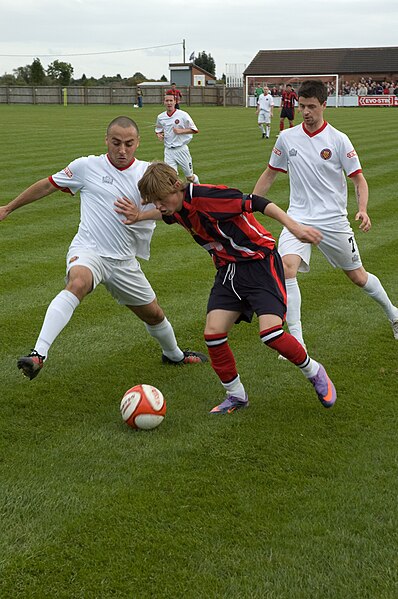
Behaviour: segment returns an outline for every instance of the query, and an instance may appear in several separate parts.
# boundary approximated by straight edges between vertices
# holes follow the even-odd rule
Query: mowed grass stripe
[[[78,201],[58,195],[16,212],[0,225],[2,262],[1,381],[2,434],[0,438],[0,512],[2,516],[0,594],[4,597],[193,597],[245,597],[394,598],[397,582],[395,563],[396,497],[396,343],[380,308],[331,267],[315,249],[310,274],[301,277],[304,332],[311,353],[326,364],[338,387],[339,399],[331,412],[322,409],[310,385],[292,365],[278,362],[276,355],[260,344],[257,323],[235,327],[229,335],[240,373],[249,393],[252,407],[232,418],[212,418],[206,413],[223,395],[209,364],[191,368],[168,368],[160,366],[160,351],[141,323],[101,289],[85,300],[55,343],[44,370],[34,382],[23,380],[14,360],[34,343],[48,303],[63,285],[65,251],[77,227]],[[102,152],[106,123],[118,114],[128,113],[129,107],[25,107],[0,107],[0,119],[8,118],[3,144],[16,140],[24,160],[16,165],[3,155],[0,164],[13,172],[2,192],[1,204],[38,178],[59,170],[76,156]],[[397,222],[393,193],[398,181],[391,158],[398,113],[392,110],[327,110],[327,120],[350,135],[361,158],[371,189],[369,211],[374,224],[371,232],[363,236],[352,222],[366,267],[379,276],[395,300],[398,293],[396,272]],[[141,263],[175,329],[181,346],[204,350],[203,330],[207,297],[215,273],[210,259],[182,230],[159,223],[154,235],[151,261]],[[188,108],[201,131],[190,144],[195,168],[202,182],[230,184],[250,192],[268,160],[273,140],[261,140],[253,109]],[[126,389],[139,382],[153,383],[165,393],[169,408],[164,424],[152,433],[132,433],[119,418],[119,400]],[[138,157],[162,159],[162,147],[153,136],[153,123],[162,106],[129,112],[140,122],[142,141]],[[288,200],[288,179],[280,174],[269,195],[285,208]],[[277,236],[280,225],[260,216],[260,220]],[[350,218],[356,213],[351,183]],[[277,132],[277,110],[272,133]]]

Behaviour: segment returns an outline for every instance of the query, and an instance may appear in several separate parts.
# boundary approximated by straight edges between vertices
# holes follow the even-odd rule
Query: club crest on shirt
[[[114,180],[112,176],[108,175],[102,177],[102,182],[108,184],[112,184]]]
[[[321,158],[325,160],[329,160],[330,159],[332,155],[332,151],[330,149],[326,148],[320,152],[320,154]]]
[[[174,123],[175,121],[175,124],[179,124],[180,122],[180,120],[179,119],[175,119]]]
[[[68,178],[72,178],[73,177],[73,173],[72,172],[69,168],[70,167],[67,167],[63,169],[63,171],[66,175]]]
[[[289,156],[296,156],[297,154],[297,150],[293,148],[289,150]]]

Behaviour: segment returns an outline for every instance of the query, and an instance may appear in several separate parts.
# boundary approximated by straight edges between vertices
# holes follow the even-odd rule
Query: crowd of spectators
[[[385,81],[375,81],[370,77],[366,78],[362,76],[358,83],[353,80],[351,81],[341,80],[340,95],[360,96],[369,95],[398,95],[398,81],[396,82],[384,80]],[[281,96],[284,88],[284,84],[268,84],[272,96]],[[336,92],[334,80],[326,83],[328,91],[328,95],[335,95]]]
[[[366,78],[362,77],[359,82],[351,81],[352,82],[344,81],[342,84],[341,91],[341,95],[361,96],[370,95],[398,95],[398,82],[384,80],[375,82],[371,77]]]

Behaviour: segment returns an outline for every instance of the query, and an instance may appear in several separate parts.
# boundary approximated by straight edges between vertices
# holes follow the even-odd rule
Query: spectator
[[[352,96],[356,96],[357,94],[357,90],[355,82],[352,82],[350,88],[349,95]]]
[[[137,93],[136,91],[137,100],[137,104],[139,108],[142,108],[143,104],[143,95],[142,91],[138,86],[137,89]]]
[[[375,95],[383,95],[383,86],[379,83],[377,83],[375,87],[375,92],[374,90]]]

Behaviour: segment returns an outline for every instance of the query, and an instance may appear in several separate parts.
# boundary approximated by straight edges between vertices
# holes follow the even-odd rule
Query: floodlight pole
[[[183,62],[185,65],[185,39],[184,38],[182,43],[183,45]]]

